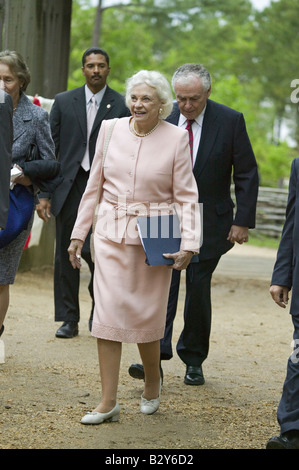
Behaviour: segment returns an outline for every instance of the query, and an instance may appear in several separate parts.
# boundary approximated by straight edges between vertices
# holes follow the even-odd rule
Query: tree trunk
[[[33,95],[37,93],[47,98],[54,98],[55,94],[67,89],[69,55],[72,0],[5,0],[5,20],[4,49],[15,50],[22,54],[31,72],[31,81],[26,93]]]
[[[99,47],[100,45],[101,32],[102,12],[102,0],[98,0],[98,4],[96,12],[96,17],[94,25],[93,35],[91,47]]]
[[[31,72],[31,82],[26,91],[29,95],[38,94],[45,98],[52,99],[58,93],[67,89],[70,39],[72,0],[4,0],[0,0],[0,34],[3,39],[1,24],[1,7],[5,1],[4,36],[2,49],[15,50],[22,54]],[[34,267],[39,267],[47,265],[53,265],[55,238],[55,221],[53,217],[49,223],[42,225],[38,244],[30,246],[23,253],[19,268],[21,270],[28,270]]]
[[[0,0],[0,50],[4,49],[3,48],[3,31],[4,27],[5,9],[5,0]]]

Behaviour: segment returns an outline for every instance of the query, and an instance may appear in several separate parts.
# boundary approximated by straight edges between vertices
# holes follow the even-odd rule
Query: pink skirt
[[[145,262],[145,255],[142,245],[129,245],[124,243],[118,244],[95,234],[94,242],[95,246],[95,260],[94,293],[95,305],[92,330],[92,336],[113,341],[129,343],[144,343],[159,340],[164,336],[168,299],[172,270],[165,266],[148,266]]]

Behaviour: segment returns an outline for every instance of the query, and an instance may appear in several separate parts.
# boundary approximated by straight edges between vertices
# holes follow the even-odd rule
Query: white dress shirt
[[[85,85],[85,89],[86,105],[86,112],[88,112],[88,109],[91,103],[91,100],[92,96],[96,96],[95,97],[97,107],[98,109],[100,105],[105,92],[107,87],[107,84],[104,88],[94,95],[87,85]]]
[[[93,121],[93,122],[89,124],[87,123],[87,138],[89,142],[89,139],[93,124],[96,114],[101,102],[106,89],[106,86],[96,94],[93,94],[86,84],[85,87],[86,109],[87,122],[90,117]],[[87,141],[85,153],[81,165],[85,171],[89,171],[90,167],[89,144]],[[95,100],[95,109],[90,109],[92,101],[93,96]],[[92,118],[88,114],[89,110],[92,111]]]
[[[206,107],[205,107],[199,116],[196,117],[195,121],[192,125],[193,137],[193,168],[195,163],[195,162],[200,142],[201,135],[203,122],[204,115]],[[188,119],[182,114],[181,113],[179,119],[178,123],[178,127],[184,128],[185,129],[186,128]]]

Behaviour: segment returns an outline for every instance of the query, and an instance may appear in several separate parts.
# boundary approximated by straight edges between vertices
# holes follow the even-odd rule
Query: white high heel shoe
[[[117,402],[115,406],[113,409],[106,413],[94,412],[89,412],[81,419],[81,423],[84,424],[94,424],[94,425],[103,423],[104,421],[111,422],[115,422],[119,420],[120,410],[118,403]]]
[[[158,398],[154,399],[148,400],[143,397],[143,394],[141,397],[140,410],[142,413],[150,415],[151,414],[155,413],[158,409],[160,404],[160,400],[162,385],[162,379],[160,379],[160,383],[159,394]]]

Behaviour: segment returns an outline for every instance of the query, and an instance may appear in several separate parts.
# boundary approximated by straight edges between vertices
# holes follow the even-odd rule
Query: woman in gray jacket
[[[39,152],[39,158],[44,160],[55,159],[54,147],[49,124],[48,113],[40,107],[33,104],[31,102],[25,94],[26,89],[30,81],[30,72],[22,56],[18,52],[5,50],[0,53],[0,88],[6,92],[11,96],[13,103],[13,131],[12,164],[21,167],[24,162],[32,144],[36,144]],[[26,229],[21,232],[17,237],[4,247],[0,249],[0,335],[3,331],[3,323],[9,304],[9,285],[14,283],[15,278],[23,249],[30,232],[33,223],[34,205],[33,206],[31,219]],[[33,194],[32,184],[31,180],[22,173],[15,181],[16,184],[26,186]]]

